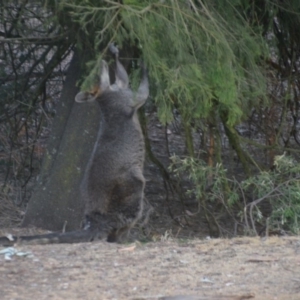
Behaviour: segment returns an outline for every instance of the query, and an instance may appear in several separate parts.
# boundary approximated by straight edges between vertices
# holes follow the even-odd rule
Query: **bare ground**
[[[49,245],[29,245],[15,246],[19,251],[32,252],[29,256],[13,256],[11,260],[5,260],[3,255],[0,255],[0,281],[1,299],[133,299],[137,300],[156,299],[172,299],[167,296],[189,295],[194,296],[190,298],[178,297],[174,299],[300,299],[300,237],[243,238],[200,240],[179,240],[165,237],[160,241],[143,244],[137,243],[123,245],[100,242],[85,244]]]

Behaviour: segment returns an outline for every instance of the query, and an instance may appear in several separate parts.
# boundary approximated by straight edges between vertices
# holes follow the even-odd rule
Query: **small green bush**
[[[221,203],[228,213],[234,219],[239,216],[244,228],[244,232],[253,232],[258,235],[257,224],[266,225],[267,230],[284,230],[295,234],[299,234],[300,230],[299,224],[300,220],[300,163],[290,156],[284,155],[275,157],[274,167],[268,171],[262,171],[257,174],[239,182],[233,177],[229,177],[226,170],[220,163],[213,167],[208,166],[202,161],[191,157],[182,159],[176,156],[172,157],[172,164],[170,168],[176,176],[181,176],[186,173],[195,187],[186,192],[194,195],[201,205],[206,207],[207,202]],[[211,211],[211,216],[215,213]]]

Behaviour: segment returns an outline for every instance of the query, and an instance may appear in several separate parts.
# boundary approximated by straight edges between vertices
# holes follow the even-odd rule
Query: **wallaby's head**
[[[129,87],[129,81],[127,73],[125,69],[118,59],[118,49],[114,45],[110,45],[110,50],[115,56],[116,67],[115,68],[115,81],[112,85],[110,84],[109,71],[106,61],[102,60],[102,61],[99,73],[99,77],[100,81],[98,85],[94,87],[91,91],[85,92],[80,92],[75,96],[75,101],[80,103],[97,101],[104,110],[108,111],[113,110],[114,112],[121,111],[130,115],[145,103],[149,93],[149,87],[146,69],[142,66],[143,77],[138,90],[134,93]]]

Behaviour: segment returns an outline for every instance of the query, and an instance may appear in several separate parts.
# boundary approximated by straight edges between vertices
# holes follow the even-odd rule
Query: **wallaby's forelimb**
[[[119,51],[117,47],[112,43],[109,45],[109,49],[111,52],[115,57],[115,61],[116,65],[115,69],[116,83],[118,87],[122,89],[124,88],[128,88],[129,82],[128,74],[122,64],[120,63],[119,58]]]

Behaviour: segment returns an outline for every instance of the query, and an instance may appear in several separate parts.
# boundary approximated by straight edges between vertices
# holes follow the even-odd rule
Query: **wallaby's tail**
[[[96,236],[95,232],[87,230],[77,230],[79,231],[74,231],[63,233],[53,233],[41,235],[25,236],[15,237],[17,236],[7,237],[0,237],[0,245],[5,246],[11,246],[15,244],[29,244],[33,245],[42,244],[48,244],[69,243],[73,243],[90,242],[94,240]]]

